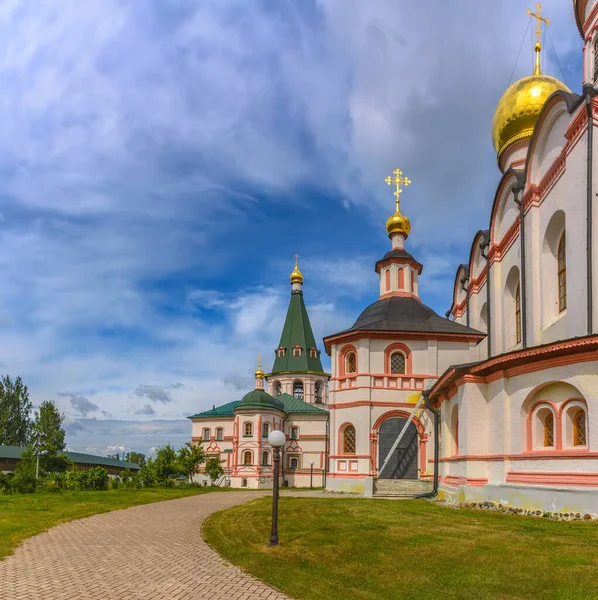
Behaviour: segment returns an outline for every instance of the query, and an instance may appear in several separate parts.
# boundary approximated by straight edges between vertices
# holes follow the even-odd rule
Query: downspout
[[[432,491],[425,494],[418,495],[413,498],[417,499],[433,498],[438,494],[439,472],[439,443],[440,431],[439,410],[432,407],[428,398],[430,391],[427,390],[421,393],[425,399],[425,407],[433,413],[434,417],[434,464],[433,487]]]
[[[486,280],[487,296],[487,321],[488,329],[487,333],[488,347],[488,358],[492,357],[491,356],[491,332],[492,328],[491,317],[491,305],[490,282],[490,265],[487,254],[485,250],[489,245],[490,241],[485,239],[480,242],[481,255],[486,259],[487,263],[487,276]]]
[[[329,451],[330,429],[330,413],[328,413],[326,424],[326,435],[325,456],[323,478],[323,485],[325,491],[327,482],[327,472],[329,464]]]
[[[592,99],[596,95],[596,91],[591,84],[585,84],[583,87],[588,120],[587,147],[587,175],[586,202],[587,206],[586,237],[587,282],[587,333],[592,335],[593,329],[593,316],[592,312],[593,302],[593,274],[592,251],[592,216],[593,204],[592,200],[593,178],[593,116]]]
[[[461,285],[462,289],[466,294],[466,324],[468,328],[470,325],[469,302],[470,297],[469,299],[468,289],[465,285],[469,280],[469,276],[466,276],[460,280]]]
[[[522,348],[527,348],[527,305],[526,282],[526,265],[525,242],[525,223],[524,204],[519,198],[522,189],[518,183],[512,189],[514,201],[519,206],[520,220],[520,244],[521,266],[521,284],[520,288],[521,298],[521,318]]]

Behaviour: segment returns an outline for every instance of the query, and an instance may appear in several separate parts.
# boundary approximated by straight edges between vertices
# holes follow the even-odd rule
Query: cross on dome
[[[401,214],[400,209],[400,195],[402,192],[401,186],[407,187],[412,182],[407,176],[403,177],[403,172],[398,168],[393,171],[394,178],[389,176],[383,180],[389,185],[396,184],[396,190],[394,194],[396,200],[396,209],[395,214],[388,219],[386,225],[387,233],[391,238],[396,234],[400,234],[405,240],[410,232],[410,222],[408,218]]]
[[[530,17],[535,18],[537,22],[536,37],[536,42],[534,48],[536,54],[534,70],[534,75],[538,75],[541,74],[540,67],[540,53],[542,48],[541,41],[541,23],[544,22],[546,27],[551,24],[547,17],[542,17],[541,14],[542,7],[539,1],[535,3],[537,13],[533,13],[531,9],[527,9],[527,13]]]

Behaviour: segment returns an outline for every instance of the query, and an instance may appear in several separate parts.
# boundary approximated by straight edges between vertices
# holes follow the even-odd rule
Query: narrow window
[[[322,403],[322,386],[321,382],[316,382],[315,385],[315,403]]]
[[[243,478],[241,483],[241,487],[247,487],[247,479]]]
[[[391,374],[405,374],[405,357],[403,353],[399,352],[396,352],[391,355]]]
[[[313,359],[317,359],[318,357],[318,352],[317,348],[313,347],[311,348],[310,349],[310,358]]]
[[[248,451],[244,453],[244,461],[243,459],[244,466],[250,466],[252,463],[252,455],[250,451]]]
[[[294,426],[292,428],[291,426],[290,437],[290,438],[295,440],[298,439],[298,427]]]
[[[273,395],[276,397],[280,395],[281,393],[281,384],[279,381],[275,381],[273,387]]]
[[[301,381],[295,381],[293,384],[293,396],[296,398],[303,400],[304,396],[304,391],[303,382]]]
[[[269,466],[269,452],[265,451],[262,454],[262,465],[265,466]]]
[[[286,353],[286,349],[283,347],[279,347],[277,350],[278,359],[279,358],[284,358]]]
[[[515,294],[515,310],[516,332],[516,343],[521,343],[521,304],[520,285],[518,282]]]
[[[253,424],[249,422],[247,423],[245,423],[244,430],[244,436],[247,437],[251,437],[253,432]]]
[[[293,346],[293,357],[301,357],[302,355],[302,347],[300,346]]]
[[[263,429],[262,436],[267,438],[270,432],[270,425],[268,422],[264,422],[266,423],[263,423]]]
[[[218,428],[216,431],[216,440],[218,441],[222,441],[223,439],[223,430],[222,428]]]
[[[389,290],[390,292],[391,283],[391,279],[390,269],[387,269],[385,275],[385,285],[387,293]]]
[[[346,358],[346,372],[349,373],[355,373],[357,368],[357,364],[356,355],[354,352],[349,352]]]
[[[573,421],[573,432],[574,446],[583,446],[587,444],[586,431],[586,423],[585,412],[582,408],[575,413]]]
[[[558,288],[559,308],[559,312],[565,311],[566,307],[566,257],[565,236],[564,232],[558,244],[558,252],[557,256],[558,260]]]
[[[296,457],[291,457],[290,460],[290,469],[294,470],[298,469],[298,458]]]
[[[343,450],[344,454],[355,454],[356,450],[356,435],[354,426],[348,425],[345,429],[343,433]]]
[[[403,290],[405,286],[404,279],[404,269],[400,268],[398,272],[398,285],[399,289]]]
[[[552,412],[549,412],[546,416],[544,420],[544,447],[550,447],[554,446],[554,417]]]
[[[206,429],[203,429],[203,441],[209,441],[210,439],[210,431],[208,428],[204,428]]]
[[[414,293],[415,293],[415,272],[413,271],[411,271],[411,292]]]

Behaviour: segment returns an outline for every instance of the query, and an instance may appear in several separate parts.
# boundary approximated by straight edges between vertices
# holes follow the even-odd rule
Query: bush
[[[108,489],[108,476],[107,472],[105,468],[97,466],[89,469],[86,474],[87,476],[87,489],[104,490]]]
[[[0,471],[0,494],[6,494],[10,492],[11,490],[11,476],[4,473]]]
[[[118,489],[121,487],[121,483],[119,478],[117,477],[111,477],[109,483],[109,489],[114,490]]]
[[[20,493],[34,493],[36,489],[36,483],[35,474],[27,470],[18,471],[18,466],[13,475],[11,482],[11,488],[13,492]]]

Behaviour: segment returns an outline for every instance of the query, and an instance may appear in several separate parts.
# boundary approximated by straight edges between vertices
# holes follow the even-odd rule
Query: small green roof
[[[102,466],[111,466],[123,468],[128,468],[134,470],[140,470],[141,468],[138,464],[134,463],[90,454],[66,451],[62,451],[57,454],[64,455],[75,464],[90,464]],[[0,458],[20,459],[26,448],[13,446],[0,446]]]
[[[278,348],[285,348],[285,355],[280,357],[277,353],[270,375],[284,373],[313,373],[324,374],[319,350],[316,354],[316,358],[311,358],[310,349],[317,347],[304,301],[302,291],[293,290]],[[301,356],[293,356],[293,349],[296,345],[301,348]]]
[[[290,414],[305,413],[311,413],[328,414],[328,411],[320,408],[301,399],[295,397],[286,393],[283,393],[276,398],[283,403],[285,411]]]
[[[240,403],[235,407],[234,412],[245,410],[277,410],[285,412],[284,404],[266,392],[262,389],[255,389],[244,396]]]
[[[219,417],[233,417],[234,415],[233,411],[240,403],[240,401],[235,401],[222,405],[218,407],[214,406],[212,409],[186,417],[189,419],[210,418]]]

